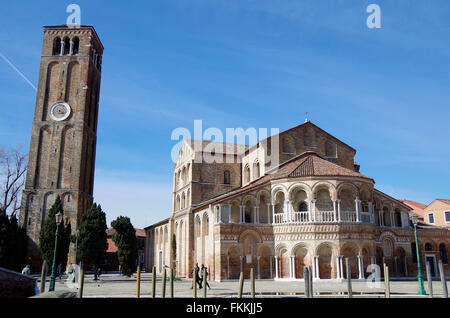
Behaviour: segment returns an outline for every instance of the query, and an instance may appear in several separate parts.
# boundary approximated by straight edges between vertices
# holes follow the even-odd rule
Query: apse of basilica
[[[253,146],[184,139],[174,168],[173,199],[173,211],[170,217],[147,228],[147,271],[156,266],[158,274],[166,267],[174,267],[177,276],[192,277],[192,270],[196,263],[207,265],[212,280],[238,279],[241,271],[247,279],[252,267],[258,279],[303,279],[303,268],[311,265],[314,279],[341,279],[346,277],[345,258],[350,258],[352,279],[366,279],[370,273],[366,271],[369,264],[388,265],[391,277],[411,277],[417,275],[414,234],[410,219],[410,207],[376,189],[374,179],[359,172],[359,165],[353,160],[357,151],[307,120],[300,125],[280,133],[274,150],[271,136]],[[419,229],[421,257],[432,263],[433,273],[438,276],[437,261],[443,259],[446,273],[450,275],[450,268],[446,261],[450,242],[450,233],[447,229],[423,227]],[[274,151],[278,154],[278,165],[267,160]],[[228,158],[220,161],[200,160],[209,156]],[[202,147],[193,147],[197,141]],[[176,241],[175,251],[172,240]]]

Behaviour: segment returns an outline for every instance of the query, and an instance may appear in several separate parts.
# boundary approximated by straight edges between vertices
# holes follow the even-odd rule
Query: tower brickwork
[[[63,203],[65,223],[70,221],[73,233],[77,229],[82,215],[93,202],[93,192],[99,99],[103,47],[93,26],[81,26],[74,28],[63,26],[44,26],[44,34],[38,86],[30,145],[28,167],[25,188],[23,192],[20,219],[20,223],[26,227],[29,240],[29,253],[33,267],[40,265],[39,244],[39,234],[48,212],[59,194]],[[69,263],[74,259],[74,246],[70,246]]]

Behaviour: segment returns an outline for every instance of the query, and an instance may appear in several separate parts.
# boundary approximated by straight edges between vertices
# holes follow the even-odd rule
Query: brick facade
[[[199,156],[234,155],[229,144],[223,144],[220,152],[216,144],[206,151],[211,142],[203,141],[201,150],[195,149],[191,140],[183,141],[174,174],[174,209],[170,218],[146,228],[148,239],[150,232],[153,239],[148,241],[148,271],[154,264],[159,271],[165,265],[176,268],[176,275],[190,277],[195,263],[207,265],[211,274],[211,279],[220,280],[237,279],[242,271],[247,279],[252,267],[259,279],[302,279],[304,266],[312,266],[315,279],[341,279],[346,277],[345,258],[350,258],[352,278],[363,279],[369,275],[366,271],[368,264],[387,264],[392,277],[416,276],[417,266],[413,259],[414,234],[409,219],[410,207],[376,189],[374,180],[359,173],[359,165],[354,162],[355,150],[310,122],[306,122],[250,147],[235,145],[240,148],[232,163],[198,161]],[[419,238],[422,263],[426,256],[434,255],[436,263],[443,256],[438,247],[444,245],[446,255],[450,247],[450,231],[438,228],[419,228]],[[266,161],[268,154],[278,151],[279,161],[276,167]],[[173,233],[176,237],[177,249],[173,254],[170,243]],[[224,184],[225,171],[229,171],[231,176],[230,184]],[[445,264],[445,272],[450,275],[450,266]],[[279,143],[272,147],[276,139]]]

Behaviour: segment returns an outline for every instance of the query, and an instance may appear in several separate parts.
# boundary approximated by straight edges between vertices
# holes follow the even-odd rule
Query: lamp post
[[[75,258],[74,263],[77,264],[77,257],[78,243],[79,233],[79,229],[77,229],[76,232],[76,241],[75,254]]]
[[[412,221],[414,226],[414,230],[416,246],[416,256],[417,260],[418,274],[417,276],[419,285],[419,289],[418,294],[421,295],[426,295],[426,292],[424,288],[424,284],[422,272],[421,267],[419,249],[418,236],[417,231],[418,215],[414,212],[412,216]]]
[[[79,229],[77,229],[76,232],[76,238],[75,255],[74,263],[76,266],[77,262],[77,257],[78,243],[79,233]],[[76,276],[74,274],[72,281],[73,282],[77,281],[76,280]],[[76,267],[73,267],[72,272],[73,273],[75,273],[76,269]]]
[[[59,212],[58,212],[55,217],[57,226],[55,239],[55,243],[53,259],[52,270],[50,278],[49,291],[54,291],[55,289],[55,272],[56,262],[57,250],[58,238],[58,234],[59,226],[62,220],[62,214]]]

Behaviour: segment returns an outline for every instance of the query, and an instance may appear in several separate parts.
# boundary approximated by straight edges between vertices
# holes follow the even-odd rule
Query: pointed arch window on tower
[[[224,184],[230,184],[231,182],[230,172],[231,171],[227,170],[225,171],[224,172]]]
[[[258,161],[256,161],[253,165],[253,178],[256,179],[260,177],[260,165]]]
[[[53,47],[53,53],[51,54],[56,55],[60,55],[61,51],[61,39],[60,37],[56,37],[54,40]]]
[[[79,51],[79,44],[80,42],[78,37],[75,37],[73,41],[73,48],[72,53],[73,55],[77,55]]]
[[[250,168],[247,164],[244,169],[244,181],[247,183],[251,182],[250,181]]]
[[[65,37],[64,40],[64,48],[63,55],[69,55],[70,49],[70,41],[68,37]]]

